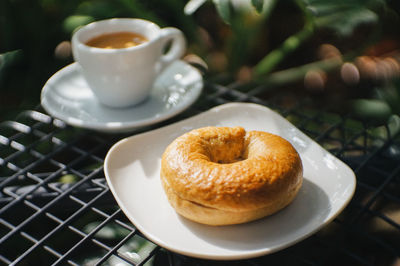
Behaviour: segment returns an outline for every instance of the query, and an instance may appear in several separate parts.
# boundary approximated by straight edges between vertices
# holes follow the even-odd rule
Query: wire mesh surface
[[[108,135],[70,127],[61,121],[50,117],[40,110],[23,112],[13,121],[0,123],[0,260],[3,264],[20,265],[195,265],[400,265],[400,142],[389,126],[372,129],[362,122],[347,116],[342,116],[314,106],[306,97],[301,100],[289,93],[274,93],[267,97],[263,87],[244,87],[234,83],[225,85],[217,80],[206,84],[201,98],[185,112],[170,120],[141,130],[146,131],[195,115],[214,106],[229,102],[252,102],[267,106],[277,111],[325,148],[349,165],[357,175],[357,189],[351,203],[334,221],[312,236],[291,247],[273,254],[253,259],[237,261],[211,261],[192,258],[173,253],[150,242],[130,223],[116,203],[105,181],[103,171],[103,160],[109,148],[117,141],[127,135]]]

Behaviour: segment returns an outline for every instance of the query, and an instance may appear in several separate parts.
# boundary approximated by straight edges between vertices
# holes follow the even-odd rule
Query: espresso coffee
[[[137,33],[131,32],[116,32],[114,33],[109,33],[100,35],[93,38],[86,42],[85,44],[92,47],[108,49],[115,49],[126,48],[138,45],[148,41],[145,37]]]
[[[184,35],[179,29],[171,27],[161,28],[152,22],[143,19],[121,18],[113,18],[93,22],[80,28],[73,33],[71,41],[73,57],[79,66],[81,73],[94,96],[100,103],[112,108],[127,108],[145,101],[153,91],[154,83],[162,71],[182,57],[186,49],[186,41]],[[97,48],[97,47],[114,48],[110,49]],[[165,52],[167,45],[169,49]]]

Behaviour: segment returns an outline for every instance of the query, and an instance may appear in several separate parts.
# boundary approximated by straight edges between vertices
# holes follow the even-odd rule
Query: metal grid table
[[[47,115],[40,109],[21,113],[15,121],[0,123],[0,261],[5,264],[20,265],[187,265],[400,265],[400,137],[390,135],[391,131],[389,126],[384,127],[385,134],[378,135],[365,124],[351,117],[338,115],[316,107],[306,98],[300,101],[289,93],[269,92],[258,86],[244,86],[234,83],[225,84],[221,79],[207,82],[202,96],[191,108],[174,118],[141,131],[150,130],[194,115],[217,105],[229,102],[252,102],[268,106],[280,113],[313,139],[349,165],[355,171],[357,178],[356,193],[348,207],[331,223],[314,235],[295,245],[279,252],[250,260],[234,261],[211,261],[192,258],[173,253],[157,246],[144,238],[127,219],[116,203],[105,181],[102,166],[107,151],[116,141],[128,135],[107,135],[69,127],[62,122]]]

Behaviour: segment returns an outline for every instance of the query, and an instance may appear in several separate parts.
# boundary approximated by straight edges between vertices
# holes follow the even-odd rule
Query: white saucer
[[[116,200],[123,211],[136,227],[153,242],[172,251],[190,256],[211,259],[244,259],[272,253],[294,244],[309,236],[334,219],[348,204],[355,190],[356,182],[354,173],[348,166],[324,149],[281,116],[269,109],[260,105],[239,103],[231,103],[219,106],[201,114],[168,126],[124,139],[115,144],[107,154],[104,165],[104,170],[107,182]],[[299,193],[290,205],[276,214],[256,221],[238,225],[214,227],[194,223],[178,215],[170,205],[162,188],[159,175],[161,156],[166,147],[178,136],[190,130],[205,126],[242,126],[247,130],[263,130],[280,135],[292,143],[301,156],[304,169],[304,181]]]
[[[73,126],[96,130],[106,132],[125,132],[130,131],[165,120],[183,111],[193,103],[199,96],[203,86],[203,82],[201,74],[193,67],[183,61],[179,60],[171,64],[157,79],[149,98],[139,105],[128,108],[109,108],[98,102],[89,88],[80,71],[80,66],[76,63],[67,66],[56,73],[47,81],[42,90],[41,97],[41,103],[44,109],[51,115]]]

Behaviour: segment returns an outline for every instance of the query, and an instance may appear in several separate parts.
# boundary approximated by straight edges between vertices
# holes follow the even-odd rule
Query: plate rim
[[[300,242],[309,237],[317,232],[323,227],[330,223],[347,207],[354,195],[356,188],[356,176],[353,170],[348,165],[325,149],[318,143],[305,134],[286,119],[279,114],[267,107],[259,104],[240,102],[228,103],[216,106],[206,111],[196,115],[160,128],[137,134],[124,138],[114,143],[107,153],[104,162],[104,167],[103,167],[107,183],[114,197],[122,211],[138,230],[152,242],[166,249],[179,254],[202,259],[221,260],[225,260],[230,261],[235,260],[248,259],[270,254],[277,252]],[[187,123],[188,121],[196,119],[208,113],[217,112],[226,108],[235,108],[240,106],[241,107],[247,106],[252,108],[263,109],[275,113],[302,133],[305,137],[309,139],[321,149],[335,158],[350,175],[346,178],[351,181],[352,190],[349,192],[348,196],[337,211],[330,216],[325,220],[307,233],[304,234],[293,241],[287,242],[274,249],[263,249],[236,255],[209,255],[200,253],[184,251],[171,247],[161,239],[144,229],[140,223],[136,224],[134,218],[126,208],[122,201],[119,197],[114,186],[108,171],[109,169],[108,165],[113,152],[126,142],[139,136],[149,134],[155,134],[159,131],[163,131],[167,128]]]
[[[174,111],[168,113],[168,114],[159,116],[152,119],[135,120],[127,122],[122,122],[123,125],[113,124],[106,126],[101,122],[83,120],[75,117],[72,118],[61,115],[59,111],[55,111],[46,101],[46,96],[51,89],[50,83],[59,78],[68,71],[79,71],[79,64],[76,62],[71,63],[61,68],[53,74],[50,77],[45,83],[42,88],[40,96],[40,101],[41,105],[46,112],[55,118],[59,119],[67,124],[75,127],[110,133],[126,132],[161,122],[175,116],[189,108],[200,96],[204,87],[204,82],[203,77],[198,69],[183,60],[176,60],[171,64],[178,62],[186,66],[191,68],[191,71],[195,71],[198,76],[199,85],[196,85],[194,96],[179,108],[175,108]]]

